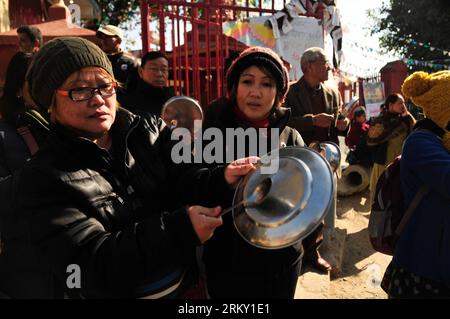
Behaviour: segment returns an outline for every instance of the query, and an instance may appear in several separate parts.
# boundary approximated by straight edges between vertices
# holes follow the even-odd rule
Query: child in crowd
[[[350,150],[348,155],[347,160],[350,164],[357,164],[361,163],[370,164],[370,153],[367,147],[366,143],[367,133],[370,127],[371,126],[367,123],[366,112],[364,107],[360,106],[361,107],[356,108],[353,114],[353,118],[351,123],[351,127],[345,140],[346,144]]]

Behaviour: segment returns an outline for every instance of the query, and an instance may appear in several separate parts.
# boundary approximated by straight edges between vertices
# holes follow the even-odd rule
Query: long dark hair
[[[380,107],[383,113],[384,112],[389,111],[389,105],[392,104],[396,103],[401,97],[401,95],[397,93],[393,94],[391,94],[387,97],[385,101]]]
[[[26,108],[22,97],[17,96],[24,84],[26,73],[32,59],[32,54],[17,52],[12,58],[7,68],[3,95],[0,99],[0,113],[6,121],[14,121],[18,114]]]

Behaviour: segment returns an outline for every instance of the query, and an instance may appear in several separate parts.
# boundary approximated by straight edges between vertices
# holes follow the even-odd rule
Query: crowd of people
[[[9,63],[0,105],[0,202],[4,208],[0,216],[0,296],[15,298],[187,298],[194,296],[207,298],[275,298],[292,299],[303,264],[307,263],[319,271],[328,272],[334,267],[318,253],[325,233],[333,233],[336,210],[336,191],[333,195],[332,208],[312,233],[289,247],[271,250],[258,248],[244,240],[235,229],[232,215],[221,216],[222,208],[232,206],[234,191],[242,177],[257,169],[256,160],[263,155],[246,144],[244,154],[228,161],[176,164],[171,157],[172,146],[171,129],[160,117],[164,104],[177,94],[168,84],[170,64],[163,52],[147,52],[139,61],[120,50],[124,31],[108,24],[97,31],[98,45],[78,37],[60,37],[43,44],[41,32],[36,27],[24,26],[17,29],[20,50]],[[233,57],[226,69],[226,93],[206,107],[202,130],[215,128],[224,133],[228,128],[277,129],[277,148],[289,146],[307,147],[314,143],[331,142],[339,144],[338,135],[344,136],[350,151],[347,162],[372,167],[370,189],[372,198],[378,178],[395,157],[402,154],[401,175],[406,204],[410,202],[421,185],[426,184],[429,189],[401,236],[392,261],[386,272],[382,286],[391,298],[450,297],[450,154],[450,71],[414,74],[406,79],[402,91],[388,96],[378,117],[368,120],[364,105],[356,105],[348,117],[339,91],[327,82],[332,67],[323,49],[314,47],[304,51],[300,61],[303,77],[290,86],[286,62],[268,48],[252,47]],[[81,283],[77,288],[67,287],[68,265],[78,265],[81,270]],[[406,97],[423,108],[426,118],[417,122],[405,106]],[[272,151],[275,136],[258,134],[256,145],[266,144]],[[223,144],[224,155],[231,145]]]

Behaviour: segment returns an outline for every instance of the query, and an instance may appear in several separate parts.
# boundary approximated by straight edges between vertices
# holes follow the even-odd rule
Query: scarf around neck
[[[247,117],[239,108],[239,107],[235,106],[234,109],[234,113],[237,119],[250,127],[257,128],[268,128],[269,126],[269,118],[272,112],[272,110],[267,113],[262,119],[258,120],[252,120]]]

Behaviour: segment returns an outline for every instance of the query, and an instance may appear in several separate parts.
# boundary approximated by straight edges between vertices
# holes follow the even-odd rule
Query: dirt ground
[[[338,197],[336,227],[347,230],[347,236],[344,249],[342,271],[336,278],[332,278],[329,289],[327,294],[327,298],[334,299],[387,299],[386,293],[381,289],[380,285],[384,272],[392,257],[374,251],[370,243],[367,230],[370,211],[370,206],[369,191],[367,187],[366,191],[347,197]],[[348,150],[342,137],[339,137],[340,146],[342,154],[342,163],[344,163]]]
[[[385,299],[386,295],[380,287],[380,283],[385,270],[392,257],[374,251],[369,241],[367,228],[370,209],[369,200],[369,191],[367,191],[348,197],[338,197],[336,226],[347,231],[347,236],[344,251],[342,270],[339,275],[331,280],[329,292],[327,297],[331,299]]]

